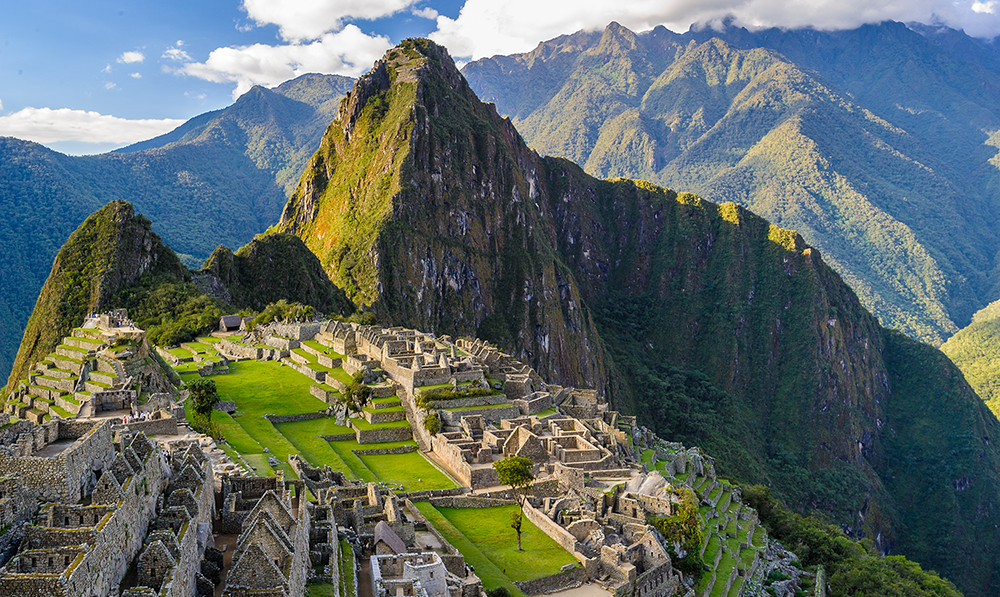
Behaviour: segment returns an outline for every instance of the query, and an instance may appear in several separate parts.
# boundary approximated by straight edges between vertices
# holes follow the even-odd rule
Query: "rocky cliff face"
[[[279,228],[301,237],[341,288],[386,321],[449,334],[473,334],[492,340],[563,385],[595,385],[616,404],[665,436],[703,445],[720,458],[719,467],[742,480],[768,483],[799,508],[820,508],[889,551],[897,542],[977,595],[997,575],[974,547],[999,540],[992,503],[999,503],[997,444],[1000,426],[938,351],[886,333],[845,284],[796,233],[776,227],[734,204],[716,204],[631,179],[597,180],[566,160],[538,157],[492,105],[479,102],[442,48],[421,40],[411,40],[390,51],[351,91],[284,211]],[[915,523],[937,514],[901,487],[900,476],[918,475],[949,510],[953,524],[943,533]],[[967,413],[973,433],[944,425],[934,438],[919,430],[943,425],[948,407]],[[941,556],[946,545],[963,545],[962,557]],[[903,369],[907,353],[928,370]],[[983,457],[950,459],[954,449]],[[926,387],[940,388],[930,409]],[[927,375],[941,385],[911,383]]]
[[[147,273],[153,273],[167,279],[183,280],[187,271],[176,256],[151,229],[150,220],[135,213],[133,206],[126,201],[113,201],[89,216],[69,238],[56,255],[51,272],[43,287],[27,325],[8,382],[8,390],[23,376],[33,363],[53,350],[62,338],[69,335],[73,327],[80,325],[88,312],[100,312],[112,307],[111,302],[121,291]]]

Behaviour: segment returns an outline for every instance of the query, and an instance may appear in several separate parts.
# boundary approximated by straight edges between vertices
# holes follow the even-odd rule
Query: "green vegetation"
[[[699,553],[704,540],[703,523],[699,515],[696,495],[687,487],[681,489],[681,497],[676,514],[668,517],[654,517],[648,522],[659,530],[672,549],[674,543],[679,543],[688,554],[683,558],[678,558],[677,553],[670,553],[671,557],[677,567],[698,579],[703,571],[705,564]]]
[[[840,528],[815,517],[804,517],[789,511],[778,501],[771,497],[768,488],[760,486],[742,488],[744,500],[757,511],[763,523],[773,538],[800,557],[801,563],[807,568],[823,567],[828,574],[831,594],[858,597],[904,596],[909,597],[958,597],[960,594],[951,583],[931,571],[925,571],[917,564],[901,556],[882,557],[873,551],[871,541],[856,541],[846,537]]]
[[[340,572],[339,576],[340,582],[340,591],[339,593],[341,597],[356,597],[356,588],[354,583],[356,578],[356,569],[354,553],[350,543],[345,539],[340,540],[339,560]]]
[[[141,275],[182,284],[186,271],[177,258],[152,231],[150,221],[135,212],[131,205],[123,201],[110,203],[87,218],[69,238],[59,251],[24,333],[24,338],[8,380],[8,388],[26,375],[28,367],[50,352],[82,322],[87,313],[106,310],[112,306],[119,292],[139,279]],[[153,265],[147,269],[139,265],[148,259]]]
[[[510,116],[527,143],[541,154],[569,158],[596,177],[631,177],[698,193],[717,202],[733,201],[803,236],[824,255],[885,325],[938,345],[967,321],[975,310],[996,298],[992,276],[993,258],[999,248],[996,215],[980,216],[993,205],[994,139],[981,132],[983,119],[1000,123],[1000,112],[991,95],[975,83],[977,76],[998,77],[998,61],[991,62],[985,75],[966,49],[977,45],[964,34],[956,52],[935,33],[924,35],[896,22],[839,32],[703,30],[682,34],[635,33],[613,22],[602,32],[581,32],[547,41],[529,53],[485,59],[467,64],[462,70],[475,92],[496,103],[499,113]]]
[[[61,244],[86,216],[115,199],[134,201],[136,208],[156,222],[156,229],[189,267],[197,267],[219,243],[237,248],[278,220],[284,204],[337,109],[339,100],[351,86],[352,79],[333,75],[305,75],[272,89],[258,87],[240,97],[232,107],[198,116],[169,134],[108,154],[74,157],[53,152],[38,144],[7,137],[0,140],[0,205],[6,215],[6,225],[0,229],[0,287],[6,289],[0,303],[0,375],[9,374],[24,329]]]
[[[210,419],[213,408],[220,400],[217,388],[214,380],[201,378],[197,378],[189,381],[186,386],[190,393],[190,399],[193,403],[193,408],[196,413],[202,416]]]
[[[416,506],[434,527],[465,556],[467,562],[473,566],[487,591],[502,586],[514,596],[524,596],[511,582],[529,580],[557,573],[564,564],[578,564],[572,556],[529,521],[525,519],[523,532],[526,551],[518,551],[511,540],[513,532],[507,525],[510,515],[518,513],[516,506],[481,509],[436,508],[428,502],[417,502]]]
[[[994,414],[1000,417],[1000,318],[995,317],[981,318],[977,315],[975,320],[957,333],[941,346],[941,351],[949,357],[960,369],[969,383]]]
[[[325,274],[319,261],[297,237],[286,234],[265,234],[258,236],[234,253],[224,246],[219,246],[208,259],[199,274],[215,276],[227,289],[235,305],[261,311],[250,324],[270,323],[274,318],[301,321],[311,319],[315,315],[314,308],[325,314],[344,316],[351,314],[355,309],[343,292],[332,284]],[[289,297],[293,297],[302,304],[286,302]],[[274,276],[275,271],[283,272],[281,276]]]
[[[533,464],[529,459],[518,456],[506,456],[502,460],[496,461],[492,465],[498,476],[500,483],[510,487],[518,507],[517,511],[510,515],[510,526],[516,533],[518,551],[524,551],[522,547],[523,506],[526,498],[525,491],[530,486],[534,479],[532,472]]]

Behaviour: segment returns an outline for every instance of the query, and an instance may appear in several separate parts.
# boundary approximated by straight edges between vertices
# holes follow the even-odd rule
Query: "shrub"
[[[424,427],[431,435],[435,435],[441,431],[441,423],[437,413],[431,411],[424,419]]]

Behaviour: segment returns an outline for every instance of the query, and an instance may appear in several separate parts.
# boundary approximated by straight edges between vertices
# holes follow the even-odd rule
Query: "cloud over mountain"
[[[456,20],[443,15],[437,18],[438,29],[429,37],[449,48],[453,55],[475,59],[494,55],[529,51],[541,41],[574,31],[603,29],[609,22],[616,21],[634,31],[640,31],[663,25],[674,31],[684,32],[695,22],[712,26],[731,16],[735,24],[751,28],[772,27],[795,28],[811,27],[823,30],[853,29],[863,24],[890,20],[949,25],[976,37],[992,38],[1000,34],[1000,9],[995,1],[899,0],[873,3],[865,0],[852,0],[815,2],[807,0],[638,0],[625,3],[611,3],[600,0],[557,0],[541,3],[531,0],[467,0]]]

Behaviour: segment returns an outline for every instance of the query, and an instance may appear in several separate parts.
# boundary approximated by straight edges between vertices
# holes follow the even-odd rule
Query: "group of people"
[[[142,412],[140,413],[131,413],[127,415],[123,415],[122,420],[122,424],[127,424],[133,422],[138,422],[151,420],[151,413]]]

